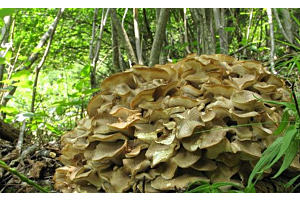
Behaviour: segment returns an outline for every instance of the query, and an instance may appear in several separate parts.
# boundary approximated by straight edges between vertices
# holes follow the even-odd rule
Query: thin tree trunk
[[[211,36],[213,44],[214,54],[215,52],[216,47],[215,43],[216,45],[215,36],[216,35],[215,32],[213,22],[213,11],[211,7],[209,10],[208,8],[207,19],[209,19],[209,33]]]
[[[187,20],[187,16],[186,14],[187,10],[186,8],[182,9],[184,10],[184,40],[185,44],[186,44],[190,43],[188,41],[188,27]],[[188,44],[185,49],[186,49],[187,53],[190,54],[191,52]]]
[[[204,8],[200,8],[200,12],[202,16],[203,22],[203,26],[204,28],[203,33],[204,31],[204,36],[203,40],[208,42],[205,42],[207,47],[207,51],[204,53],[209,54],[214,54],[215,52],[215,47],[213,42],[213,38],[212,38],[213,36],[210,30],[209,23],[207,22],[209,22],[206,16],[206,12]]]
[[[12,23],[12,19],[11,16],[8,16],[4,17],[4,26],[2,28],[1,48],[6,48],[6,50],[4,50],[0,51],[0,58],[4,58],[6,54],[11,46],[11,45],[8,44],[9,35],[10,29]],[[4,80],[3,79],[5,64],[3,63],[4,64],[0,64],[0,81]],[[1,81],[0,83],[0,88],[4,87],[3,86],[3,84]]]
[[[151,30],[149,24],[147,16],[146,10],[144,7],[143,9],[144,23],[146,27],[147,31],[147,35],[150,39],[151,40],[151,44],[153,44],[154,39],[153,38]]]
[[[228,26],[227,25],[228,21],[226,15],[226,8],[221,8],[220,11],[220,20],[221,26],[222,26],[225,33],[225,37],[227,42],[227,45],[229,45],[228,34],[225,30],[224,28]],[[228,49],[227,50],[228,52]]]
[[[127,14],[128,8],[126,8],[124,14],[122,18],[122,24],[121,22],[123,29],[124,27],[124,22]]]
[[[290,13],[288,9],[289,8],[282,8],[283,25],[284,29],[285,30],[288,37],[291,40],[292,44],[295,44],[293,34],[292,27],[293,29],[292,22],[292,21]],[[298,44],[299,46],[299,43],[296,43],[296,45]]]
[[[253,7],[250,12],[249,21],[248,28],[247,26],[246,39],[246,46],[248,44],[249,36],[252,23],[253,9]],[[243,52],[243,55],[246,55],[246,47]]]
[[[54,28],[57,24],[59,19],[60,18],[56,17],[53,22],[50,26],[46,33],[42,36],[37,46],[35,47],[36,49],[41,48],[43,47],[49,38],[51,33],[52,33]],[[28,70],[38,58],[39,53],[38,52],[32,53],[27,61],[23,63],[27,63],[26,64],[24,67],[23,65],[19,67],[19,71],[24,70]],[[6,106],[10,98],[6,98],[8,95],[13,96],[16,91],[17,87],[16,86],[12,86],[12,89],[8,92],[7,92],[3,98],[2,97],[1,104],[2,106]]]
[[[106,11],[105,15],[104,16],[104,11],[105,9],[103,7],[101,22],[99,33],[99,36],[98,36],[95,48],[95,53],[92,60],[92,65],[90,73],[90,79],[91,89],[93,89],[97,87],[96,73],[97,63],[99,59],[99,55],[101,47],[101,42],[103,34],[104,26],[105,26],[109,11],[109,7]]]
[[[123,71],[123,68],[120,61],[120,54],[119,50],[120,51],[118,38],[117,34],[117,30],[116,29],[113,25],[112,20],[111,23],[112,39],[113,58],[113,64],[115,71]]]
[[[94,43],[96,31],[96,25],[98,14],[98,8],[95,8],[94,11],[93,21],[92,32],[92,37],[90,43],[90,51],[89,56],[90,60],[93,60],[94,56]]]
[[[138,60],[138,64],[143,65],[142,55],[142,51],[140,43],[140,38],[138,22],[138,10],[137,8],[133,8],[133,12],[134,26],[135,40],[137,56]]]
[[[43,56],[39,64],[36,68],[36,73],[34,82],[32,95],[31,108],[31,112],[34,113],[35,111],[34,107],[35,103],[35,101],[37,90],[38,81],[39,73],[43,66],[48,54],[49,53],[55,31],[59,20],[61,16],[64,9],[59,9],[57,16],[56,15],[57,20],[55,24],[53,26],[53,30],[50,35],[49,38],[49,40]]]
[[[116,9],[110,9],[110,12],[111,18],[121,40],[125,48],[131,62],[136,63],[138,63],[137,60],[136,56],[133,49],[127,34],[124,28],[123,28],[121,23],[117,16]]]
[[[160,13],[158,23],[156,29],[154,41],[151,50],[150,57],[149,66],[154,66],[154,65],[159,63],[159,58],[163,41],[165,37],[165,33],[169,9],[165,8],[160,9]]]
[[[272,18],[272,12],[271,8],[268,8],[267,11],[269,27],[270,27],[270,44],[271,42],[270,49],[270,69],[273,74],[277,74],[276,70],[275,69],[274,54],[275,54],[274,50],[275,52],[274,34]]]
[[[220,45],[221,53],[224,54],[228,54],[228,43],[224,28],[221,24],[220,13],[220,12],[219,8],[213,8],[215,21],[216,28],[218,32],[219,36]]]
[[[283,26],[280,19],[278,14],[276,8],[274,8],[272,9],[278,24],[278,26],[285,39],[291,44],[293,44],[293,37],[291,28],[292,28],[291,24],[291,20],[289,14],[289,12],[284,12],[283,18],[284,18],[285,29]],[[285,10],[287,9],[282,9]],[[287,15],[289,16],[286,16]]]
[[[196,27],[197,37],[197,53],[200,55],[202,51],[201,50],[201,46],[202,42],[201,37],[202,36],[200,32],[200,17],[195,8],[190,8],[190,10],[192,17],[194,21],[194,27]],[[203,50],[203,46],[202,44],[202,48]]]

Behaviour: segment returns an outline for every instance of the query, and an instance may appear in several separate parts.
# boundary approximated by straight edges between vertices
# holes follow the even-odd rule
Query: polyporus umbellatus
[[[266,70],[261,63],[253,61],[242,61],[226,55],[204,55],[198,56],[194,54],[174,64],[158,65],[151,68],[144,66],[135,65],[128,71],[112,75],[103,81],[101,85],[101,92],[91,99],[87,107],[88,116],[78,122],[78,127],[62,136],[61,142],[63,146],[61,160],[65,166],[57,169],[54,177],[56,188],[64,192],[165,192],[185,189],[189,183],[199,180],[214,182],[235,182],[242,186],[246,184],[249,173],[264,151],[276,138],[272,133],[277,128],[281,118],[282,107],[257,100],[259,99],[282,101],[290,101],[289,93],[283,81]],[[300,169],[299,161],[295,159],[292,165],[296,171]]]

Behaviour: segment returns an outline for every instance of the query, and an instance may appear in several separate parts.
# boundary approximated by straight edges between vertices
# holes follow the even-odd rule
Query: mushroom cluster
[[[238,60],[232,57],[219,54],[198,56],[193,54],[175,64],[157,65],[151,68],[145,66],[135,65],[128,71],[112,75],[104,80],[100,87],[102,91],[91,99],[87,107],[88,116],[78,122],[78,126],[73,130],[66,133],[61,140],[63,146],[61,160],[65,166],[57,169],[54,176],[55,187],[63,192],[166,192],[184,190],[189,183],[200,180],[212,183],[219,182],[234,182],[244,186],[249,174],[265,149],[277,138],[271,134],[277,128],[281,118],[282,110],[280,106],[263,102],[258,99],[282,101],[290,101],[288,91],[283,81],[266,70],[260,62]],[[299,169],[299,163],[296,158],[293,163],[294,167]]]

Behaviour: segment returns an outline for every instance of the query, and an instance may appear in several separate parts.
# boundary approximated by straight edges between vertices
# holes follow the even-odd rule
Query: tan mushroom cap
[[[177,151],[177,153],[172,159],[175,163],[177,165],[182,168],[187,168],[194,164],[195,163],[200,159],[202,154],[200,149],[194,152],[190,152],[186,150],[182,147]]]
[[[143,153],[139,153],[138,157],[137,155],[136,157],[123,159],[124,170],[129,173],[130,173],[132,177],[136,177],[135,176],[137,173],[145,171],[150,165],[150,161],[146,159],[145,154]]]
[[[97,145],[95,149],[87,150],[84,152],[84,156],[89,160],[98,161],[102,161],[111,160],[122,154],[124,154],[127,148],[127,140],[120,140],[118,141],[113,143],[111,142],[101,142]]]
[[[136,65],[132,68],[134,74],[142,78],[146,81],[152,81],[154,79],[163,79],[167,81],[169,80],[169,74],[166,70],[157,68],[153,68],[143,67]]]
[[[256,82],[256,76],[251,74],[244,74],[242,78],[234,78],[232,79],[235,84],[236,82],[236,86],[237,84],[241,90],[242,88],[242,90],[252,85]]]
[[[194,164],[191,167],[196,170],[201,171],[213,171],[217,169],[217,167],[216,162],[211,160],[204,157],[203,157]]]
[[[149,159],[151,160],[151,168],[155,167],[158,164],[166,161],[170,158],[175,154],[175,146],[176,148],[177,144],[166,145],[155,143],[157,142],[152,142],[146,152],[145,156]]]
[[[186,174],[183,175],[172,179],[170,180],[165,179],[161,176],[157,177],[155,180],[151,181],[151,186],[156,189],[159,190],[167,191],[170,190],[176,190],[174,189],[180,190],[184,190],[184,188],[186,188],[188,184],[193,182],[196,181],[202,180],[203,181],[210,181],[203,175],[202,175],[199,173],[198,175]]]
[[[236,140],[231,143],[231,148],[233,153],[237,152],[241,152],[241,160],[248,160],[259,159],[261,156],[261,146],[257,143],[249,141],[242,141]]]
[[[230,98],[232,105],[238,108],[243,110],[252,111],[254,108],[254,103],[255,105],[258,100],[254,97],[260,98],[260,96],[252,92],[248,91],[236,91],[238,92],[234,92]]]
[[[173,178],[174,177],[177,170],[178,166],[174,161],[173,159],[170,159],[166,162],[161,163],[161,168],[160,166],[159,171],[161,175],[164,179],[168,179],[169,180]]]
[[[133,73],[131,72],[121,72],[123,73],[118,73],[111,76],[102,81],[100,87],[103,91],[107,90],[111,90],[111,88],[113,88],[121,83],[125,83],[127,85],[131,88],[135,88],[135,84],[133,80]]]
[[[218,95],[223,96],[227,98],[231,98],[230,97],[233,93],[233,92],[237,91],[237,89],[233,87],[228,85],[216,84],[210,84],[206,83],[202,85],[202,88],[214,94],[214,95]]]
[[[130,184],[131,179],[128,173],[126,173],[123,167],[121,167],[117,169],[112,171],[110,176],[109,178],[109,182],[112,188],[112,191],[109,192],[114,192],[121,193],[127,191],[131,186],[131,182]]]

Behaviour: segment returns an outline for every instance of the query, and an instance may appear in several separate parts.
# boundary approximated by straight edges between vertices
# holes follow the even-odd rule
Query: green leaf
[[[287,150],[285,154],[285,156],[282,164],[279,170],[272,178],[276,178],[284,171],[288,168],[294,159],[297,154],[297,153],[299,149],[299,140],[296,140],[292,141],[292,142],[290,146]]]
[[[273,101],[261,99],[257,97],[254,95],[253,96],[260,101],[272,104],[285,106],[286,107],[294,111],[296,111],[296,108],[295,103],[291,102],[283,102]]]
[[[300,174],[290,180],[290,181],[283,186],[286,188],[288,188],[293,185],[295,181],[299,178],[300,178]]]
[[[20,56],[19,55],[18,60],[23,61],[27,60],[29,58],[26,56]]]
[[[226,27],[225,26],[224,31],[228,32],[232,32],[235,31],[236,28],[234,27]]]
[[[33,48],[35,49],[31,52],[36,53],[37,53],[41,51],[42,49],[42,47],[36,47],[38,48]]]
[[[11,79],[16,81],[21,80],[26,80],[27,78],[31,73],[29,70],[21,70],[23,71],[19,71],[17,72],[12,75]]]
[[[299,72],[300,74],[300,64],[296,59],[295,62],[297,66]]]
[[[47,128],[47,129],[56,134],[61,134],[61,131],[59,130],[55,127],[47,123],[45,124]]]
[[[297,129],[296,129],[295,125],[292,125],[288,127],[283,138],[283,141],[279,151],[276,157],[275,158],[267,167],[268,168],[275,164],[287,151],[291,144],[297,133]]]
[[[3,17],[8,16],[12,14],[13,14],[16,9],[17,8],[0,8],[0,18],[5,18]]]
[[[270,163],[276,156],[278,153],[283,142],[283,137],[278,137],[263,153],[260,159],[257,164],[256,164],[249,177],[247,186],[246,191],[250,192],[253,191],[254,185],[252,182],[255,176],[262,173],[261,171],[263,171],[267,170],[266,165]]]
[[[4,112],[8,114],[13,114],[13,115],[18,113],[18,109],[17,109],[13,107],[5,106],[6,107],[2,107],[1,106],[0,111]]]
[[[82,94],[89,95],[87,94],[91,94],[100,90],[100,88],[94,88],[96,89],[91,89],[83,91],[82,90]]]
[[[4,64],[5,60],[5,58],[0,57],[0,64]]]
[[[62,116],[64,112],[62,111],[64,111],[62,106],[58,106],[57,108],[56,106],[56,112],[58,116]]]
[[[31,88],[33,84],[33,81],[25,80],[26,81],[22,81],[12,84],[15,86],[17,86],[23,88]]]
[[[277,135],[283,132],[284,130],[287,126],[289,122],[289,115],[288,110],[285,110],[282,117],[281,121],[278,128],[277,127],[277,131],[276,129],[273,134],[276,135]]]
[[[89,77],[90,73],[90,67],[91,69],[90,65],[85,65],[81,71],[81,77]]]

